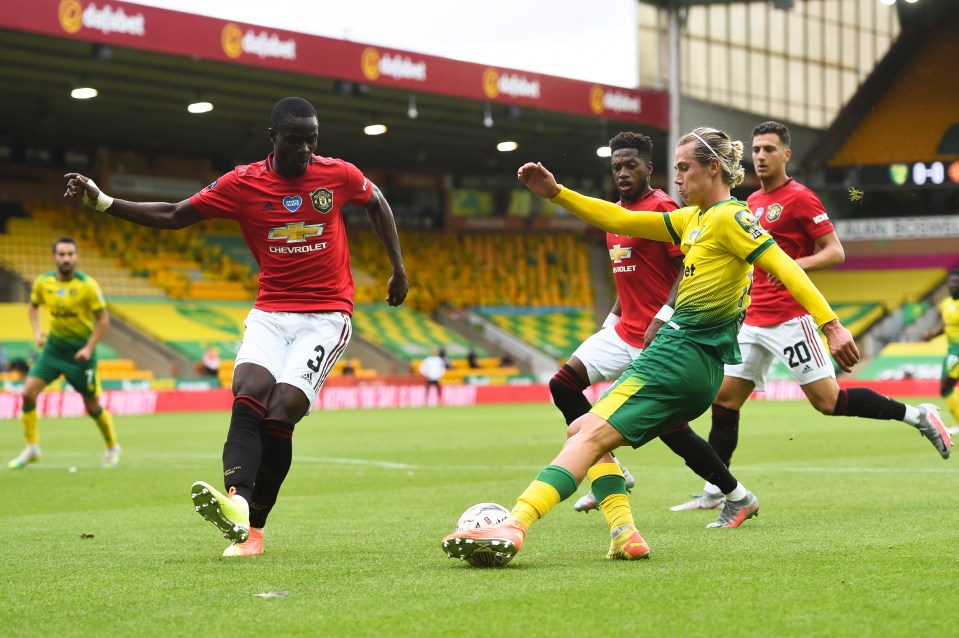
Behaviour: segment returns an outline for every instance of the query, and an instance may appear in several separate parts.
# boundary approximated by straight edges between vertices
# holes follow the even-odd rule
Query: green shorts
[[[43,350],[29,371],[28,375],[40,378],[48,384],[54,381],[62,374],[73,388],[82,395],[90,397],[97,397],[101,392],[101,385],[97,370],[97,360],[95,352],[90,361],[83,362],[74,359],[79,348],[66,348],[62,346],[48,343]]]
[[[630,366],[617,381],[594,405],[591,412],[609,422],[634,448],[642,446],[665,432],[691,421],[704,413],[713,402],[723,379],[724,365],[714,348],[702,345],[689,339],[681,332],[662,331],[651,344]]]
[[[943,363],[942,374],[943,378],[949,378],[959,380],[959,345],[950,345]]]

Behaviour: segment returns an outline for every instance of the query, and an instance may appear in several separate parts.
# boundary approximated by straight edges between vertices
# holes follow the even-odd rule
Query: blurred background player
[[[671,315],[682,267],[682,250],[673,244],[607,232],[606,241],[618,296],[601,329],[581,344],[548,383],[553,401],[562,413],[568,426],[593,408],[583,391],[594,382],[616,380],[652,340],[656,332]],[[621,131],[609,141],[612,174],[620,197],[619,205],[628,210],[665,212],[678,209],[678,205],[667,193],[651,187],[653,142],[647,135]],[[597,507],[595,495],[590,491],[573,505],[576,511],[588,511]],[[623,467],[627,490],[633,489],[635,478]],[[611,454],[598,462],[619,462]]]
[[[447,366],[442,353],[442,349],[423,359],[419,365],[419,374],[423,376],[426,380],[426,399],[428,404],[433,405],[442,400],[441,380],[447,370]],[[435,399],[431,400],[435,388]]]
[[[190,198],[176,203],[139,203],[109,198],[86,176],[69,172],[65,196],[79,199],[96,210],[151,228],[179,229],[206,219],[227,218],[238,222],[247,245],[260,268],[258,297],[246,320],[246,330],[237,356],[233,382],[234,400],[230,426],[223,450],[224,495],[203,480],[193,484],[191,491],[196,510],[215,525],[232,544],[223,552],[227,556],[249,556],[263,553],[263,529],[291,465],[293,428],[309,411],[324,381],[350,341],[354,286],[341,208],[345,203],[364,207],[393,267],[386,301],[392,306],[403,304],[409,288],[392,211],[381,191],[350,162],[315,155],[319,132],[316,110],[307,100],[289,96],[273,105],[268,133],[274,149],[265,160],[236,168]]]
[[[938,326],[925,334],[925,339],[929,340],[945,332],[947,341],[947,353],[943,362],[940,389],[940,394],[945,400],[954,420],[954,426],[949,430],[951,434],[959,434],[959,391],[955,388],[959,378],[959,268],[948,273],[947,284],[949,295],[939,303],[938,309],[940,320]]]
[[[812,405],[823,414],[902,421],[916,428],[929,439],[943,458],[948,458],[951,441],[934,404],[922,404],[916,407],[898,402],[867,388],[841,389],[836,381],[834,368],[824,349],[814,320],[778,279],[757,265],[754,270],[750,305],[738,338],[743,362],[726,366],[724,379],[712,407],[712,426],[708,441],[728,466],[738,443],[740,410],[754,390],[763,391],[768,369],[777,358],[789,369]],[[844,250],[820,200],[810,189],[787,176],[786,167],[791,157],[789,130],[784,124],[770,121],[757,125],[752,132],[752,157],[761,187],[748,197],[747,203],[760,224],[795,262],[807,272],[827,269],[844,262]],[[714,485],[707,483],[702,494],[670,509],[676,511],[717,508],[723,503],[722,492]]]
[[[97,368],[96,346],[109,327],[109,316],[101,289],[94,279],[76,269],[78,258],[77,244],[73,238],[64,236],[53,244],[53,258],[56,269],[38,277],[33,284],[28,312],[36,344],[42,347],[42,352],[27,374],[22,395],[22,416],[26,447],[20,455],[8,463],[10,469],[20,469],[41,458],[38,429],[37,398],[44,388],[62,374],[73,388],[82,395],[86,412],[93,418],[107,445],[101,464],[109,469],[117,465],[122,450],[116,439],[112,415],[98,402],[101,389]],[[50,316],[50,335],[43,335],[40,325],[39,308],[42,304],[46,306]]]

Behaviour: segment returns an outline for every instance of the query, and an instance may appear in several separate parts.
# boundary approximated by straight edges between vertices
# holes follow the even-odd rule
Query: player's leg
[[[262,455],[249,502],[251,536],[246,542],[227,548],[223,555],[240,556],[259,554],[263,552],[263,531],[292,463],[292,438],[295,426],[309,411],[327,375],[348,345],[352,331],[349,317],[341,313],[310,313],[293,318],[286,328],[293,341],[286,358],[286,365],[281,373],[269,400],[266,417],[261,426]]]
[[[227,539],[235,543],[245,541],[249,535],[249,502],[262,454],[260,431],[276,379],[283,367],[286,350],[286,340],[276,315],[253,309],[245,321],[246,331],[236,358],[232,387],[234,398],[229,429],[222,453],[224,485],[227,493],[222,494],[207,482],[198,481],[193,484],[191,492],[196,511],[218,528]]]
[[[8,462],[8,468],[13,469],[23,469],[26,465],[41,460],[41,451],[39,443],[37,404],[37,398],[49,381],[39,376],[30,375],[26,378],[21,396],[22,404],[22,419],[24,436],[26,444],[24,450],[16,457]],[[31,369],[31,373],[35,373],[35,369]]]
[[[642,354],[642,349],[628,344],[613,329],[603,329],[591,336],[576,349],[562,369],[551,380],[550,389],[555,403],[570,426],[582,415],[588,413],[592,406],[583,392],[588,386],[601,381],[618,379],[634,360]],[[586,512],[598,508],[599,500],[591,490],[574,504],[574,510]],[[623,466],[611,451],[597,462],[620,464],[628,492],[635,484],[635,477]],[[568,426],[567,437],[575,434],[576,428]]]
[[[585,366],[575,352],[549,381],[549,389],[554,404],[562,413],[567,426],[571,424],[584,414],[588,413],[592,405],[586,397],[584,391],[591,383]]]
[[[112,414],[100,404],[99,392],[95,395],[84,395],[83,399],[86,412],[94,421],[103,438],[106,448],[101,463],[104,468],[113,468],[117,466],[122,450],[117,440]]]
[[[916,406],[899,402],[868,388],[840,388],[835,378],[827,378],[801,386],[812,405],[823,414],[835,416],[856,416],[869,419],[901,421],[915,428],[932,443],[942,458],[948,458],[950,454],[951,438],[941,419],[938,407],[929,403]]]
[[[940,394],[944,399],[952,416],[955,425],[950,429],[950,434],[959,434],[959,388],[956,387],[959,379],[959,348],[956,348],[957,352],[950,351],[944,360],[942,374],[940,381]]]
[[[759,329],[744,324],[738,336],[742,360],[741,364],[732,364],[724,366],[724,376],[719,390],[711,405],[711,427],[708,442],[723,463],[729,468],[733,454],[737,448],[741,409],[753,391],[764,391],[766,374],[773,360],[772,354],[762,343]],[[690,500],[672,507],[671,511],[688,511],[704,509],[714,509],[722,506],[724,498],[722,490],[714,483],[707,481],[700,494],[692,494]],[[696,445],[687,441],[675,441],[676,436],[688,437],[681,430],[668,441],[664,440],[670,447],[684,445]]]
[[[100,404],[99,397],[102,391],[98,370],[97,359],[95,355],[89,361],[79,361],[74,358],[62,363],[62,370],[67,382],[83,397],[85,411],[94,421],[105,443],[105,450],[101,463],[104,468],[112,468],[117,465],[121,452],[117,439],[112,414]]]
[[[466,530],[449,535],[442,540],[442,547],[448,556],[463,559],[473,565],[505,565],[520,550],[529,528],[562,501],[574,494],[579,484],[589,471],[595,488],[611,492],[603,500],[611,502],[606,511],[622,520],[632,521],[622,473],[614,463],[593,466],[596,460],[625,441],[621,433],[604,420],[592,414],[586,414],[577,421],[576,434],[567,439],[560,454],[543,470],[518,498],[511,513],[513,518],[496,526]],[[634,546],[621,549],[644,550],[639,553],[648,554],[648,549]]]

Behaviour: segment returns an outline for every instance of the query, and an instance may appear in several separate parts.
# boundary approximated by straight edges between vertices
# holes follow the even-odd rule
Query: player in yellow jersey
[[[78,257],[77,244],[72,237],[62,237],[53,244],[53,255],[56,269],[37,278],[32,288],[29,316],[37,345],[43,347],[41,354],[29,371],[22,394],[23,427],[27,445],[22,453],[7,464],[10,469],[22,469],[28,464],[39,460],[41,455],[38,431],[37,398],[44,388],[62,374],[73,388],[82,395],[86,411],[95,421],[107,445],[102,462],[104,467],[116,467],[121,450],[117,442],[111,414],[99,404],[101,388],[97,370],[96,346],[109,326],[109,317],[101,290],[95,280],[76,269]],[[49,335],[44,335],[40,329],[39,308],[42,304],[48,308],[51,319]]]
[[[950,429],[950,433],[959,434],[959,391],[956,387],[959,376],[959,268],[950,271],[947,280],[949,296],[942,300],[938,308],[941,320],[938,326],[926,333],[925,339],[929,340],[945,332],[947,341],[947,353],[943,363],[940,390],[940,394],[944,398],[956,424]]]
[[[680,138],[675,153],[676,183],[687,207],[664,213],[628,211],[612,203],[584,196],[559,186],[550,172],[537,162],[521,166],[517,176],[531,190],[606,231],[678,244],[684,255],[684,272],[672,318],[658,331],[654,341],[587,414],[574,421],[562,451],[517,500],[512,519],[500,525],[451,534],[441,542],[445,553],[476,565],[505,564],[520,550],[529,527],[572,493],[587,476],[612,533],[607,558],[630,560],[649,556],[649,546],[635,527],[621,469],[614,463],[592,464],[605,454],[625,444],[640,447],[665,432],[702,414],[709,408],[723,378],[724,364],[741,361],[737,335],[749,298],[753,262],[775,275],[811,314],[826,335],[832,355],[845,371],[860,359],[852,337],[801,268],[794,263],[756,221],[744,203],[732,199],[729,189],[743,180],[742,144],[717,129],[699,128]],[[727,498],[712,528],[734,528],[758,513],[759,500],[736,479],[707,443],[685,461],[699,476],[715,476]]]

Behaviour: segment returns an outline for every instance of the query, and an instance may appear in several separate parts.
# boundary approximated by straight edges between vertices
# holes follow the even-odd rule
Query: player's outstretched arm
[[[157,202],[141,203],[111,198],[101,191],[92,179],[78,173],[67,173],[64,177],[67,181],[64,197],[78,200],[85,205],[101,212],[144,226],[161,229],[180,229],[205,219],[192,205],[189,199],[176,203]]]
[[[393,213],[388,203],[379,188],[373,184],[373,193],[365,207],[374,231],[385,248],[391,263],[393,271],[388,283],[388,292],[387,303],[392,306],[399,306],[404,302],[409,290],[409,286],[401,251]]]
[[[597,227],[610,232],[661,241],[673,241],[674,237],[669,232],[665,222],[663,213],[627,211],[621,207],[606,201],[586,196],[565,188],[557,184],[553,175],[539,163],[526,163],[518,169],[517,178],[532,192],[540,196],[551,200],[585,221]]]

